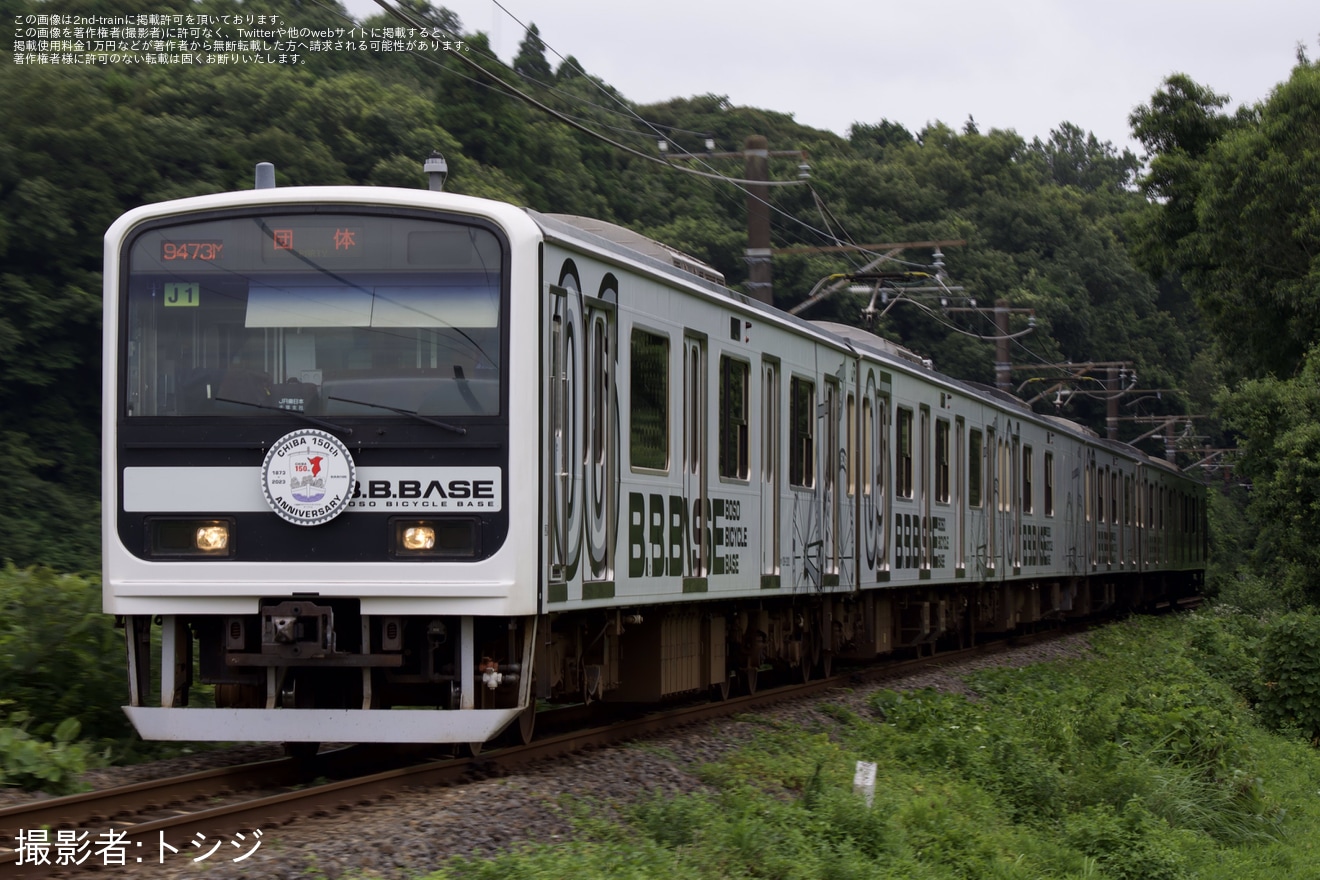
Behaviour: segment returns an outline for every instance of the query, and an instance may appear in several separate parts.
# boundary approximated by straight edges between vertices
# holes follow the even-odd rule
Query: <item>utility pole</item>
[[[733,159],[740,158],[744,160],[744,185],[747,195],[747,245],[745,257],[749,267],[748,290],[753,299],[773,305],[772,284],[769,189],[769,158],[792,157],[799,159],[799,177],[807,177],[806,152],[802,150],[774,151],[768,149],[768,141],[763,135],[751,135],[746,140],[742,151],[715,152],[713,138],[708,136],[706,140],[707,151],[703,153],[669,153],[667,141],[660,141],[660,152],[667,159]]]
[[[746,254],[749,271],[748,289],[752,297],[767,304],[773,304],[769,196],[769,187],[764,183],[747,184],[748,240]],[[747,137],[744,147],[745,167],[745,178],[750,181],[768,181],[769,152],[767,139],[760,134]]]
[[[999,390],[1007,392],[1011,389],[1011,359],[1008,336],[1009,332],[1009,313],[1008,300],[1001,298],[995,301],[994,312],[994,317],[996,329],[996,357],[995,366],[996,386]]]
[[[1030,326],[1035,327],[1034,308],[1011,308],[1007,299],[1001,298],[996,300],[992,312],[996,329],[995,380],[996,388],[1007,393],[1012,393],[1010,342],[1013,337],[1009,331],[1009,319],[1012,314],[1026,314],[1032,317]],[[974,308],[949,308],[944,310],[949,313],[962,312],[984,313],[985,310]]]

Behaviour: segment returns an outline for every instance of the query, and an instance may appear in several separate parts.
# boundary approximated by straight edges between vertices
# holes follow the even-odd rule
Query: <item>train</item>
[[[1207,550],[1205,487],[1170,465],[994,389],[944,376],[919,356],[856,327],[801,320],[730,289],[713,267],[614,224],[422,188],[269,185],[136,207],[108,228],[104,248],[103,609],[124,627],[131,722],[145,740],[464,743],[531,738],[538,708],[598,701],[648,703],[756,690],[767,675],[807,679],[848,661],[916,653],[1111,610],[1176,602],[1200,590]]]

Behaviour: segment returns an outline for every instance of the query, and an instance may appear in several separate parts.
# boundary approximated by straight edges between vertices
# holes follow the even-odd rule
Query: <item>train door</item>
[[[762,364],[761,401],[761,502],[761,572],[763,585],[779,587],[781,530],[780,525],[780,443],[781,421],[780,366],[777,361],[766,359]]]
[[[1109,468],[1108,472],[1109,476],[1109,494],[1111,538],[1109,554],[1110,569],[1117,565],[1121,567],[1121,537],[1122,525],[1120,519],[1120,499],[1119,495],[1120,473],[1117,468]]]
[[[952,482],[952,508],[954,520],[954,562],[955,577],[964,577],[966,566],[965,554],[966,546],[966,526],[967,506],[964,491],[964,485],[966,480],[965,421],[960,415],[955,421],[955,431],[953,464],[954,470]]]
[[[1086,547],[1089,564],[1089,571],[1095,571],[1098,565],[1098,519],[1101,506],[1099,502],[1098,468],[1094,458],[1094,452],[1087,449],[1086,478],[1086,498],[1085,502],[1087,525]]]
[[[1131,542],[1131,478],[1127,475],[1121,475],[1122,491],[1120,511],[1121,519],[1119,529],[1119,545],[1117,549],[1118,564],[1120,569],[1126,569],[1128,565]]]
[[[589,594],[600,596],[602,591],[585,586],[587,582],[613,582],[614,567],[617,494],[615,489],[617,478],[616,450],[617,412],[615,389],[616,314],[613,302],[606,300],[588,300],[584,319],[585,337],[584,405],[581,413],[584,444],[585,534],[584,599]],[[611,288],[602,291],[602,296],[618,296]]]
[[[1022,558],[1022,513],[1023,501],[1021,494],[1023,483],[1020,472],[1021,462],[1020,438],[1015,435],[1011,440],[1010,463],[1011,476],[1009,490],[1011,524],[1010,561],[1013,575],[1020,574]]]
[[[859,502],[859,551],[865,554],[864,565],[859,573],[859,583],[875,581],[877,527],[879,523],[876,516],[876,440],[873,378],[868,373],[867,383],[862,399],[860,417]]]
[[[690,334],[684,337],[683,398],[683,474],[682,481],[685,506],[690,513],[690,577],[705,578],[710,574],[710,546],[706,537],[709,530],[709,501],[707,491],[707,438],[708,434],[707,347],[705,338]]]
[[[823,534],[824,586],[838,585],[839,571],[839,547],[840,509],[839,475],[844,466],[840,452],[840,427],[839,384],[833,376],[827,376],[824,385],[824,401],[819,417],[823,424],[823,442],[820,449],[822,481],[821,495]]]
[[[886,374],[880,373],[881,388],[877,387],[875,371],[868,369],[863,387],[861,415],[861,475],[860,528],[859,565],[866,567],[864,581],[871,583],[887,580],[889,567],[887,552],[890,515],[888,488],[888,403]]]
[[[838,559],[837,568],[841,584],[856,588],[857,511],[860,471],[858,433],[858,408],[855,381],[846,384],[841,391],[843,404],[838,419],[838,428],[841,444],[838,452],[840,473],[839,498],[837,504],[836,554]]]
[[[997,541],[999,498],[998,442],[995,427],[989,426],[985,429],[984,454],[986,491],[984,500],[986,539],[986,547],[985,556],[988,575],[993,576],[997,567]]]
[[[582,533],[581,475],[582,453],[581,423],[582,399],[581,377],[583,372],[581,299],[576,276],[567,262],[558,285],[551,286],[550,347],[548,382],[550,440],[549,485],[550,504],[548,530],[549,540],[548,601],[567,600],[567,583],[577,575]]]
[[[930,465],[931,451],[931,415],[929,405],[921,404],[919,412],[917,507],[919,522],[919,550],[920,554],[919,571],[925,576],[929,576],[932,561],[931,496],[931,469]]]
[[[846,502],[840,512],[840,582],[857,589],[857,551],[858,505],[861,500],[862,464],[861,459],[862,447],[859,437],[861,430],[857,400],[857,380],[846,385],[843,422],[843,444],[846,448],[842,458],[847,462]]]

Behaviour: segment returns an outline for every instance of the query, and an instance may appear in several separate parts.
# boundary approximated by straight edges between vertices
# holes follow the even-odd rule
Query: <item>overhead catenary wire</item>
[[[508,95],[524,101],[581,132],[634,156],[696,177],[733,185],[747,197],[765,204],[772,212],[825,240],[836,241],[836,237],[748,191],[745,187],[751,185],[786,186],[810,185],[810,180],[799,179],[782,181],[750,180],[686,167],[633,148],[607,137],[579,122],[574,118],[546,105],[459,53],[454,54],[460,61],[475,69]],[[604,87],[575,63],[573,67],[597,89],[624,108],[626,115],[660,135],[662,128],[667,131],[687,131],[666,126],[659,126],[642,117],[622,99]],[[427,23],[418,21],[406,11],[390,5],[386,0],[374,0],[385,12],[415,27],[427,27]],[[569,60],[537,35],[542,45],[565,63]],[[502,5],[496,5],[522,28],[529,29]],[[531,82],[540,83],[533,78],[516,74]],[[494,55],[486,55],[492,60],[502,64]],[[592,107],[601,106],[587,102]],[[691,157],[700,158],[699,154]]]
[[[809,179],[774,181],[739,178],[678,165],[671,161],[631,147],[590,128],[586,121],[550,107],[458,52],[452,54],[462,63],[478,72],[481,78],[466,75],[413,50],[420,59],[479,87],[523,101],[579,132],[635,157],[700,179],[733,185],[744,197],[763,203],[774,214],[824,240],[842,244],[843,240],[831,230],[823,230],[747,190],[749,185],[786,186],[808,185],[819,210],[824,209],[842,230],[842,222],[830,212]],[[623,113],[589,101],[583,101],[590,107],[631,119],[648,128],[655,134],[679,132],[700,136],[707,134],[652,122],[639,115],[627,102],[606,88],[573,61],[573,68],[605,95],[623,108]],[[375,0],[385,13],[415,28],[431,30],[439,27],[439,23],[416,19],[410,12],[392,5],[386,0]],[[516,76],[568,98],[582,99],[515,71]],[[592,119],[590,124],[623,134],[646,135],[629,129],[621,129]],[[565,63],[571,61],[537,35],[541,45]],[[495,3],[501,10],[526,31],[527,27],[503,5]],[[340,9],[326,6],[313,2],[351,21]],[[897,263],[924,268],[925,264],[895,259]],[[880,254],[857,246],[858,252],[876,256]],[[483,52],[483,56],[503,65],[493,54]],[[700,154],[691,154],[685,158],[701,159]],[[786,229],[783,225],[775,223],[780,230]]]
[[[468,58],[461,52],[455,52],[454,56],[487,77],[511,95],[525,102],[580,132],[640,159],[672,168],[683,173],[739,184],[752,184],[776,186],[791,186],[802,185],[807,182],[802,180],[778,181],[760,181],[731,178],[720,174],[677,166],[660,157],[654,156],[621,143],[589,128],[557,110],[547,105]],[[386,12],[397,17],[415,27],[427,27],[426,23],[415,20],[408,12],[390,4],[387,0],[375,0]]]

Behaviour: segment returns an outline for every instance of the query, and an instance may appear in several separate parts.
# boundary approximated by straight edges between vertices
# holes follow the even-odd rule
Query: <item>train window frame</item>
[[[1043,458],[1043,489],[1044,495],[1043,499],[1045,516],[1055,516],[1054,456],[1052,451],[1045,451]]]
[[[915,495],[913,465],[913,451],[914,412],[910,407],[898,406],[896,422],[895,477],[895,496],[911,500]]]
[[[1097,500],[1097,521],[1101,524],[1107,523],[1106,487],[1108,474],[1108,468],[1099,468],[1097,474],[1096,498]]]
[[[719,419],[718,426],[718,473],[722,480],[750,481],[750,363],[743,359],[721,354],[720,362],[718,396]],[[731,394],[737,384],[741,386],[738,395]]]
[[[1118,493],[1120,472],[1115,469],[1110,471],[1110,523],[1114,525],[1119,525],[1119,498]]]
[[[609,363],[608,321],[591,319],[588,364],[589,392],[591,396],[588,415],[590,425],[588,433],[589,447],[584,452],[587,464],[601,466],[605,465],[609,411],[607,402],[611,393],[612,376],[608,367]],[[599,367],[593,370],[591,366]]]
[[[668,474],[672,464],[670,436],[670,370],[672,345],[668,334],[633,325],[629,337],[629,466],[633,473]],[[662,353],[662,362],[658,371],[659,387],[650,389],[639,388],[638,382],[642,372],[638,369],[639,357],[639,335],[649,337]],[[639,414],[647,400],[655,400],[658,405],[653,409],[659,429],[660,445],[648,451],[661,453],[658,459],[647,459],[639,464],[637,453],[638,448],[647,449],[648,438],[638,435]],[[653,465],[652,460],[664,462]]]
[[[1022,450],[1022,513],[1033,514],[1035,510],[1033,477],[1034,459],[1033,447],[1029,445],[1023,445]]]
[[[836,487],[836,463],[833,459],[834,451],[838,449],[838,412],[839,384],[837,380],[827,376],[824,382],[824,405],[825,419],[824,442],[825,458],[822,475],[825,492],[831,497]]]
[[[854,392],[849,390],[846,395],[845,416],[848,471],[847,497],[852,498],[857,497],[858,481],[861,466],[859,458],[861,451],[857,440],[858,424],[857,420],[858,416],[856,400]]]
[[[445,264],[420,261],[411,235],[437,233],[441,224],[469,233],[475,230],[487,234],[499,253],[497,270],[493,260],[481,270],[492,275],[498,273],[498,304],[492,313],[494,337],[487,346],[476,345],[477,368],[495,373],[494,397],[479,396],[483,407],[475,413],[438,411],[420,414],[494,424],[508,417],[509,370],[508,363],[512,250],[507,234],[491,219],[409,208],[334,202],[318,205],[253,206],[210,209],[187,215],[174,213],[146,220],[130,228],[118,245],[120,290],[115,293],[121,330],[135,323],[134,279],[152,274],[146,267],[136,265],[134,255],[142,242],[183,227],[271,218],[299,224],[340,220],[367,228],[376,221],[434,224],[434,228],[419,228],[407,232],[406,253],[380,243],[390,237],[373,233],[371,246],[361,240],[362,254],[335,264],[336,271],[392,278],[395,271],[416,275],[396,290],[388,284],[369,295],[373,305],[364,325],[360,311],[348,323],[312,323],[299,326],[328,334],[377,333],[394,326],[415,330],[416,360],[410,369],[437,370],[435,340],[441,325],[400,320],[400,316],[421,314],[410,299],[404,304],[391,302],[389,297],[430,287],[423,277],[434,270],[447,271]],[[193,370],[218,369],[239,384],[265,385],[266,394],[291,393],[291,389],[274,386],[316,386],[321,403],[330,397],[322,382],[323,364],[270,363],[272,356],[283,357],[294,348],[269,348],[271,338],[299,328],[282,322],[280,310],[272,310],[271,282],[288,268],[271,264],[271,251],[263,251],[259,259],[226,267],[219,258],[188,260],[188,269],[198,276],[203,291],[215,278],[228,282],[241,278],[256,285],[245,292],[245,310],[258,317],[256,325],[245,321],[242,331],[264,331],[266,339],[250,336],[242,343],[236,330],[223,351],[215,348],[223,363],[210,368],[199,361]],[[140,357],[156,358],[159,352],[146,355],[129,347],[128,334],[121,332],[117,344],[115,411],[124,431],[135,431],[137,424],[156,441],[165,429],[186,438],[210,431],[201,420],[222,420],[236,437],[261,436],[270,417],[245,399],[236,404],[217,400],[220,392],[199,379],[196,387],[205,389],[205,399],[228,405],[219,411],[210,406],[196,412],[172,412],[161,409],[179,405],[156,401],[149,407],[135,396],[143,369]],[[409,417],[373,408],[367,403],[342,412],[320,412],[341,422],[361,419],[372,423]],[[250,368],[234,369],[235,352],[243,353],[246,343],[246,356],[260,363]],[[178,389],[174,383],[154,382],[155,388]],[[365,372],[376,369],[389,373],[389,366],[358,368]],[[238,237],[228,243],[232,246],[247,242],[247,237]],[[466,378],[473,383],[475,368],[468,367]],[[377,315],[376,303],[390,306]],[[428,354],[433,362],[427,365],[422,359]],[[396,345],[389,351],[407,353]],[[378,378],[363,374],[358,380]],[[299,411],[296,403],[287,408]],[[394,387],[380,382],[377,387]]]
[[[936,419],[934,446],[935,472],[935,502],[949,505],[951,497],[950,430],[950,422],[946,419]]]
[[[981,509],[983,505],[984,493],[984,433],[982,429],[976,428],[970,428],[968,434],[968,507],[972,509]]]
[[[1001,513],[1008,513],[1012,511],[1012,464],[1011,449],[1009,441],[1001,438],[997,444],[996,497],[996,510]]]
[[[861,459],[861,491],[863,496],[868,498],[872,496],[875,479],[875,452],[874,448],[877,439],[874,422],[875,410],[870,393],[862,396],[860,429],[862,434],[860,447]]]
[[[1086,463],[1084,471],[1084,497],[1083,501],[1084,519],[1086,523],[1092,522],[1094,518],[1094,473],[1095,467],[1093,463]]]
[[[892,402],[888,393],[877,394],[877,422],[878,444],[876,473],[877,477],[876,493],[880,497],[886,499],[886,516],[888,512],[888,492],[892,482],[890,467],[891,422]]]
[[[815,381],[794,374],[790,379],[789,419],[786,426],[789,433],[789,485],[794,488],[807,490],[814,489],[816,484],[815,440]]]

